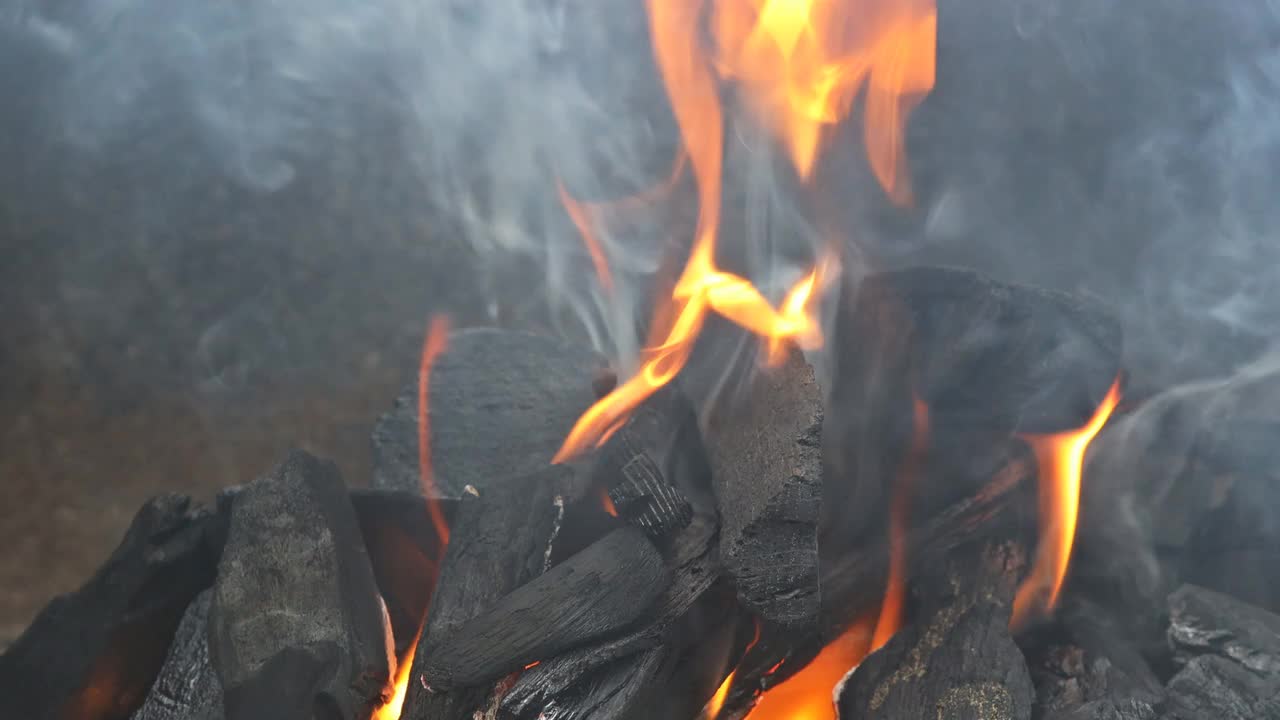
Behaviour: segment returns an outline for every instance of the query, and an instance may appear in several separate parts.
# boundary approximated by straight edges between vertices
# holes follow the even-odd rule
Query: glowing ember
[[[907,547],[911,500],[928,445],[929,425],[928,408],[918,396],[913,396],[913,428],[912,441],[898,476],[895,485],[890,517],[890,566],[885,594],[871,643],[871,651],[879,650],[901,627],[905,601],[907,566]]]
[[[833,691],[840,682],[868,654],[875,618],[871,616],[859,620],[823,649],[808,665],[791,677],[764,693],[747,716],[747,720],[836,720]]]
[[[1093,417],[1080,429],[1062,433],[1022,436],[1032,449],[1038,465],[1040,526],[1037,555],[1029,576],[1020,587],[1016,596],[1011,626],[1020,627],[1035,613],[1049,611],[1056,605],[1069,564],[1077,523],[1083,461],[1088,445],[1105,424],[1120,400],[1120,386],[1118,378],[1095,411]]]
[[[598,492],[598,496],[600,500],[601,506],[604,511],[611,516],[617,518],[619,514],[613,501],[606,488],[601,487]]]

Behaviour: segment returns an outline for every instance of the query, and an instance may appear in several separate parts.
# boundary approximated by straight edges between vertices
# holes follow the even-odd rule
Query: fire
[[[1017,592],[1011,626],[1020,627],[1035,613],[1049,611],[1056,605],[1069,564],[1077,525],[1083,461],[1088,446],[1105,424],[1121,399],[1120,382],[1117,378],[1089,421],[1079,429],[1062,433],[1021,436],[1031,447],[1038,466],[1040,527],[1037,554],[1030,573]]]
[[[728,675],[708,702],[701,715],[699,720],[715,720],[723,707],[736,676],[736,669]]]
[[[747,720],[836,720],[836,713],[833,698],[833,691],[848,672],[859,664],[869,651],[875,620],[874,616],[868,616],[857,621],[821,651],[808,665],[791,677],[764,693],[747,716]]]
[[[422,488],[428,504],[429,518],[439,540],[439,555],[436,559],[435,567],[438,572],[449,537],[448,527],[439,504],[430,459],[430,443],[428,406],[429,396],[429,380],[432,368],[439,357],[447,348],[450,325],[447,315],[432,316],[423,344],[418,379],[418,417],[419,471]],[[414,637],[402,657],[398,660],[392,696],[374,712],[370,720],[399,720],[405,698],[416,651],[426,624],[426,611],[419,624]],[[437,578],[433,577],[425,580],[433,585]]]
[[[908,554],[907,556],[911,499],[928,444],[929,426],[928,406],[917,396],[913,396],[913,428],[912,441],[897,478],[890,514],[890,563],[886,589],[880,612],[871,643],[871,651],[879,649],[901,628],[905,601]]]
[[[866,87],[866,133],[872,168],[893,199],[909,198],[902,162],[902,139],[907,111],[934,85],[936,10],[931,0],[647,0],[654,51],[697,189],[698,218],[689,258],[668,299],[658,304],[638,373],[587,410],[573,428],[552,462],[563,462],[596,445],[650,395],[671,380],[686,363],[708,313],[713,311],[765,339],[769,361],[778,361],[787,342],[812,350],[824,342],[814,306],[818,293],[839,270],[833,253],[821,258],[775,308],[748,279],[720,270],[715,261],[720,218],[724,128],[719,81],[734,80],[744,89],[762,123],[786,145],[798,173],[807,179],[812,171],[822,129],[845,117],[859,88]],[[578,204],[562,192],[562,200],[595,258],[599,247]],[[700,23],[709,7],[714,48],[708,48]]]

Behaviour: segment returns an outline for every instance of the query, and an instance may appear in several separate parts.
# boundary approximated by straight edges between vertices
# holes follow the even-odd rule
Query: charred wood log
[[[557,491],[572,471],[562,466],[547,466],[534,476],[480,491],[478,496],[465,496],[460,503],[436,589],[414,659],[412,677],[425,677],[434,646],[498,603],[510,593],[543,573],[564,505]],[[441,690],[415,681],[409,685],[402,713],[404,720],[466,720],[493,703],[493,682]]]
[[[822,544],[845,549],[884,532],[883,508],[888,507],[890,487],[913,436],[914,399],[928,407],[931,446],[981,447],[1016,433],[1047,433],[1077,428],[1086,422],[1119,374],[1121,359],[1121,330],[1116,320],[1100,306],[1065,294],[998,282],[968,270],[924,267],[879,274],[863,280],[856,293],[847,292],[838,309],[834,342],[839,351],[823,428],[824,468]],[[972,492],[976,487],[931,483],[917,494],[945,505]]]
[[[335,466],[296,450],[273,473],[244,487],[232,500],[230,526],[209,613],[209,645],[213,665],[223,688],[227,720],[309,720],[320,708],[331,718],[358,720],[381,703],[393,664],[388,623],[347,492]]]
[[[1184,585],[1169,597],[1170,616],[1169,639],[1177,657],[1186,660],[1194,656],[1216,654],[1231,660],[1258,674],[1280,675],[1280,616],[1219,593],[1190,585]]]
[[[567,693],[572,693],[579,682],[614,662],[657,647],[677,629],[680,621],[716,581],[719,572],[715,542],[716,526],[714,518],[696,514],[690,524],[669,538],[662,551],[672,578],[654,602],[646,618],[617,637],[568,651],[525,671],[502,699],[502,714],[508,717],[536,717],[537,711]]]
[[[620,517],[640,527],[655,538],[663,536],[687,526],[693,515],[690,497],[697,498],[704,492],[709,474],[694,412],[679,388],[669,385],[653,395],[636,409],[621,428],[608,439],[602,448],[592,472],[595,482],[606,490]]]
[[[139,510],[121,543],[91,579],[76,592],[55,598],[0,658],[0,694],[7,715],[35,720],[113,720],[127,718],[140,706],[164,662],[166,654],[186,608],[197,595],[212,584],[225,535],[225,519],[200,507],[184,496],[168,495],[151,499]]]
[[[210,661],[208,642],[208,616],[211,594],[206,590],[189,606],[180,623],[164,664],[144,703],[133,716],[131,720],[220,720],[224,717],[221,687]]]
[[[616,631],[644,614],[669,581],[664,562],[656,548],[635,528],[621,528],[509,594],[478,615],[424,644],[423,680],[437,690],[476,685],[493,680],[574,647]]]
[[[750,390],[736,403],[721,407],[708,422],[706,435],[714,488],[721,515],[720,557],[728,574],[735,579],[742,603],[771,623],[800,630],[816,628],[819,609],[817,524],[822,486],[821,442],[822,396],[811,369],[797,349],[779,368],[761,371]]]
[[[1029,720],[1033,691],[1026,663],[1008,630],[1012,601],[1025,564],[1025,552],[1012,541],[975,543],[955,550],[945,562],[946,571],[921,580],[916,589],[921,604],[915,621],[897,633],[883,648],[867,657],[839,691],[838,707],[841,718],[922,718],[941,717],[957,720]]]
[[[391,490],[353,489],[350,496],[375,577],[386,606],[396,642],[396,652],[398,658],[413,640],[429,603],[439,563],[444,551],[438,531],[433,527],[428,502],[436,502],[446,522],[453,516],[457,501],[442,499],[428,500],[415,492]]]
[[[1166,720],[1202,720],[1209,717],[1218,720],[1250,720],[1280,717],[1280,676],[1274,673],[1259,675],[1241,664],[1217,655],[1196,657],[1171,680],[1168,686],[1169,699],[1166,709]]]
[[[447,347],[432,367],[428,402],[431,460],[439,496],[458,499],[468,485],[482,491],[507,481],[531,476],[548,464],[578,418],[596,400],[591,381],[604,362],[593,352],[538,335],[494,329],[469,329],[450,334]],[[421,491],[418,464],[418,386],[414,382],[400,393],[391,412],[379,418],[371,438],[374,460],[373,487]]]

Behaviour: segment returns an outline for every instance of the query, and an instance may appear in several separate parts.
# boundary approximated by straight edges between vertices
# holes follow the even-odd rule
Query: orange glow
[[[778,363],[790,342],[808,350],[823,345],[815,307],[819,292],[839,271],[834,251],[826,253],[787,293],[776,309],[748,279],[720,270],[715,261],[720,220],[725,122],[720,95],[722,79],[738,82],[763,123],[787,148],[798,173],[807,179],[813,167],[822,129],[842,120],[860,89],[866,87],[865,127],[871,167],[893,199],[906,201],[910,194],[903,167],[902,138],[907,112],[934,84],[936,9],[932,0],[647,0],[653,49],[696,186],[698,217],[689,257],[668,299],[656,305],[646,349],[641,352],[639,372],[589,408],[574,426],[552,462],[563,462],[598,444],[651,394],[671,380],[685,365],[709,312],[716,312],[765,340],[767,362]],[[603,280],[608,266],[581,205],[562,193],[565,208],[580,229]],[[707,48],[701,23],[710,2],[712,48]]]
[[[869,616],[857,621],[821,651],[808,665],[791,677],[764,693],[747,716],[747,720],[835,720],[837,716],[832,695],[836,685],[868,655],[875,617]]]
[[[726,700],[736,674],[736,669],[728,675],[708,702],[700,717],[703,720],[715,720],[723,707]]]
[[[608,514],[615,518],[619,517],[618,511],[611,497],[608,492],[607,488],[601,487],[599,490],[599,497],[602,509]]]
[[[865,87],[864,136],[870,167],[892,198],[900,202],[910,201],[910,191],[903,165],[903,138],[908,112],[934,87],[937,13],[934,0],[720,0],[713,9],[712,32],[717,45],[716,66],[724,77],[735,79],[747,92],[748,102],[765,125],[786,144],[793,164],[803,179],[811,175],[824,130],[846,117],[859,91]]]
[[[371,720],[398,720],[401,714],[417,646],[421,637],[426,618],[417,630],[412,643],[408,647],[399,662],[397,668],[393,693],[386,703],[374,711]]]
[[[594,230],[592,222],[588,217],[587,208],[572,197],[564,187],[562,183],[558,183],[557,187],[561,203],[581,236],[587,248],[601,286],[607,293],[612,291],[613,283],[605,252]]]
[[[913,395],[913,429],[912,440],[896,480],[890,516],[890,564],[885,594],[871,643],[871,651],[879,650],[898,630],[902,624],[905,600],[908,554],[907,542],[910,519],[911,500],[928,445],[929,427],[928,407],[919,397]]]
[[[432,524],[443,548],[448,543],[448,527],[439,504],[431,464],[428,402],[429,396],[429,379],[433,364],[447,348],[450,323],[446,315],[435,315],[430,321],[422,349],[418,380],[418,441],[420,482],[427,501]]]
[[[1117,378],[1095,411],[1093,416],[1083,427],[1069,432],[1020,436],[1031,446],[1038,468],[1040,525],[1036,557],[1029,576],[1017,590],[1011,626],[1022,627],[1033,614],[1050,611],[1055,607],[1069,566],[1078,517],[1083,461],[1088,446],[1105,424],[1120,400],[1120,382]]]

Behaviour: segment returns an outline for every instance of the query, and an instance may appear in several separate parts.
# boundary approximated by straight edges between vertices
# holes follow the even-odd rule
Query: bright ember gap
[[[791,677],[764,693],[747,716],[747,720],[836,720],[836,713],[833,694],[836,687],[849,671],[858,665],[868,653],[876,619],[874,615],[859,620],[823,649],[808,665]]]
[[[674,378],[686,363],[708,313],[713,311],[767,340],[770,360],[777,361],[786,342],[811,350],[823,344],[814,301],[819,291],[838,272],[835,254],[819,259],[811,271],[795,284],[776,309],[749,280],[721,270],[715,263],[721,208],[724,120],[720,97],[720,81],[733,79],[746,94],[755,113],[789,150],[798,174],[810,178],[823,129],[842,120],[860,90],[865,87],[865,133],[871,167],[891,198],[905,203],[910,197],[903,166],[902,139],[907,113],[935,83],[936,8],[932,0],[647,0],[653,48],[697,188],[699,217],[689,258],[669,298],[658,303],[639,372],[586,411],[573,428],[552,462],[563,462],[600,443],[647,397]],[[580,228],[586,228],[580,206],[570,201],[565,207]],[[714,47],[707,47],[701,21],[709,16]],[[595,259],[601,245],[587,231],[583,236]]]
[[[1078,517],[1083,461],[1089,444],[1102,428],[1120,401],[1120,381],[1118,377],[1089,420],[1082,428],[1069,432],[1020,436],[1032,447],[1038,466],[1040,530],[1036,557],[1029,576],[1017,590],[1011,627],[1023,627],[1032,616],[1052,610],[1056,606],[1071,557]]]

